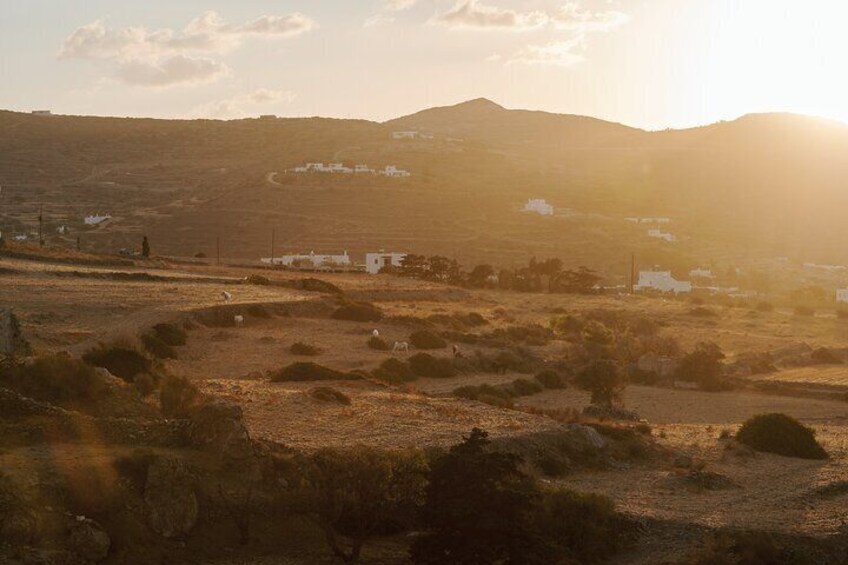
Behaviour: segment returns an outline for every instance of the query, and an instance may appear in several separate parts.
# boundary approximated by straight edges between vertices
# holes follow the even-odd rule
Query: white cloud
[[[549,16],[544,12],[540,11],[524,12],[482,4],[479,0],[459,0],[452,9],[446,12],[436,15],[432,21],[451,28],[464,29],[496,29],[518,31],[524,31],[538,28],[548,24]]]
[[[548,65],[564,67],[572,66],[583,62],[585,58],[582,53],[585,46],[585,41],[583,35],[569,40],[552,42],[542,45],[529,45],[520,50],[507,60],[508,63],[515,63],[535,65]]]
[[[551,20],[556,28],[584,33],[597,31],[602,32],[613,30],[623,25],[629,21],[629,16],[623,12],[615,11],[594,12],[581,9],[576,2],[569,2],[560,8],[558,12],[551,16]]]
[[[273,103],[280,104],[288,104],[296,100],[296,96],[292,91],[264,89],[259,89],[251,92],[239,94],[230,98],[211,102],[196,107],[190,113],[190,117],[197,118],[228,119],[235,119],[255,116],[260,113],[260,107]]]
[[[396,19],[395,17],[381,13],[372,15],[363,22],[363,27],[370,28],[388,24],[393,23]]]
[[[416,4],[418,0],[384,0],[384,9],[391,11],[400,11],[407,10],[411,8]]]
[[[66,38],[58,54],[60,59],[78,59],[105,62],[111,66],[117,78],[131,84],[163,87],[181,84],[194,84],[214,80],[228,72],[225,64],[210,57],[235,49],[250,37],[270,39],[296,36],[314,29],[316,23],[307,16],[297,13],[281,16],[263,16],[239,25],[230,24],[214,12],[208,12],[188,23],[181,31],[163,29],[150,31],[143,27],[130,27],[122,29],[108,28],[99,20],[79,28]]]

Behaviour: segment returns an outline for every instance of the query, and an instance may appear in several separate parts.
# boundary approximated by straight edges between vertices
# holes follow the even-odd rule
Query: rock
[[[582,435],[590,445],[597,449],[603,449],[607,444],[607,442],[599,432],[592,427],[580,424],[573,424],[569,426],[572,430],[576,431]]]
[[[193,478],[184,465],[179,460],[168,458],[161,458],[150,465],[144,492],[144,497],[149,525],[154,531],[167,538],[178,538],[187,535],[195,526],[198,516],[198,503],[194,488]]]
[[[69,547],[79,558],[86,562],[98,563],[102,561],[107,557],[111,544],[110,536],[95,521],[79,516],[75,520],[71,528],[69,540]]]
[[[228,461],[244,461],[253,457],[253,445],[246,427],[243,422],[243,416],[241,407],[234,403],[218,400],[214,400],[200,406],[191,415],[191,428],[190,437],[192,444],[198,447],[220,453],[223,458]]]

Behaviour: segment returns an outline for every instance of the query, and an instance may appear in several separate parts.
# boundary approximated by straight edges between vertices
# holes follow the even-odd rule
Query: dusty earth
[[[352,402],[347,406],[318,401],[308,395],[316,383],[270,383],[266,374],[296,361],[312,361],[340,370],[372,369],[392,354],[370,349],[365,343],[374,328],[389,342],[408,339],[411,328],[396,322],[364,323],[330,320],[326,313],[338,300],[330,295],[282,288],[241,284],[244,277],[258,271],[240,267],[156,263],[132,267],[87,267],[4,259],[0,263],[0,304],[12,305],[36,351],[83,351],[100,341],[133,336],[160,321],[186,321],[199,311],[222,306],[220,291],[232,291],[233,301],[226,306],[238,309],[253,304],[290,308],[298,314],[265,319],[248,316],[244,328],[222,328],[193,323],[187,345],[178,348],[178,359],[165,362],[166,370],[194,379],[204,390],[240,403],[252,435],[306,450],[359,443],[387,447],[451,445],[474,427],[485,428],[495,436],[518,435],[555,428],[561,424],[529,409],[578,412],[588,404],[588,394],[577,390],[549,391],[521,399],[513,411],[451,397],[451,391],[460,385],[508,382],[522,375],[466,375],[450,379],[424,379],[397,389],[369,381],[321,382],[345,393]],[[848,403],[798,393],[768,394],[751,390],[716,393],[632,385],[625,392],[624,402],[650,424],[656,441],[728,480],[726,488],[711,490],[686,481],[683,471],[662,458],[601,471],[579,471],[561,481],[570,488],[606,494],[625,512],[640,517],[708,527],[739,526],[818,536],[837,533],[848,517],[848,488],[826,496],[815,489],[848,480]],[[717,315],[706,318],[691,315],[692,305],[684,301],[637,297],[571,297],[460,290],[404,279],[343,274],[319,274],[320,278],[341,287],[349,298],[376,302],[390,317],[479,312],[491,323],[483,330],[525,323],[547,324],[555,312],[582,312],[603,309],[643,314],[660,323],[662,333],[676,337],[685,351],[707,338],[718,343],[731,360],[741,353],[763,352],[804,342],[811,346],[843,347],[848,335],[848,321],[831,316],[800,318],[787,311],[755,312],[751,309],[711,306]],[[734,431],[747,417],[764,412],[785,412],[812,426],[831,457],[828,461],[806,461],[764,454],[740,455],[718,437],[723,430]],[[847,366],[813,366],[750,377],[752,383],[764,381],[826,386],[828,390],[848,392]],[[653,563],[680,558],[664,541],[647,555],[642,551],[620,562]],[[317,357],[298,357],[288,350],[294,342],[305,342],[321,349]],[[567,344],[556,341],[534,350],[543,359],[557,359]],[[154,275],[154,280],[114,278],[115,272]],[[272,278],[286,280],[306,275],[274,272]]]

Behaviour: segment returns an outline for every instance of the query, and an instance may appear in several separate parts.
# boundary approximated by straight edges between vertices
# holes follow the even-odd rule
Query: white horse
[[[378,338],[380,335],[379,331],[376,329],[375,328],[372,332],[372,336],[376,338]]]
[[[222,300],[226,302],[232,300],[232,294],[224,290],[221,294]]]
[[[393,352],[408,352],[409,350],[409,346],[408,342],[399,342],[395,341],[394,344],[393,348]]]

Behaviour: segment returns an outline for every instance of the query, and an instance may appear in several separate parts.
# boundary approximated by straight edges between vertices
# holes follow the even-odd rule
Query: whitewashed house
[[[540,214],[540,215],[549,216],[554,214],[554,207],[547,203],[545,199],[529,199],[523,209],[524,212],[528,212]]]
[[[648,236],[654,238],[661,239],[668,242],[676,242],[676,237],[672,233],[663,232],[659,229],[649,229],[647,233]]]
[[[712,273],[711,269],[703,268],[698,268],[694,269],[689,272],[689,276],[693,278],[698,278],[711,279],[715,278],[713,273]]]
[[[366,254],[366,272],[370,274],[377,274],[383,269],[387,267],[400,267],[407,254],[406,253],[392,252],[388,253],[381,251]]]
[[[313,250],[306,254],[289,254],[278,257],[259,259],[263,263],[277,266],[311,268],[323,268],[346,267],[351,265],[351,261],[347,251],[342,254],[315,254]]]
[[[848,288],[843,288],[845,289],[837,289],[836,292],[836,298],[837,302],[839,302],[848,303]]]
[[[415,139],[419,136],[419,132],[415,131],[396,131],[392,133],[392,138],[396,140],[409,139]]]
[[[674,278],[670,271],[640,271],[638,282],[633,289],[637,291],[648,290],[656,290],[662,292],[674,292],[675,294],[683,292],[692,292],[692,282],[684,281],[679,281]]]
[[[100,224],[112,218],[112,216],[108,215],[92,214],[84,218],[84,223],[89,226],[95,226]]]
[[[354,173],[358,174],[367,173],[373,174],[374,170],[368,167],[368,165],[363,164],[359,164],[354,166]]]
[[[405,170],[397,168],[395,165],[387,165],[384,170],[379,173],[383,175],[389,177],[407,177],[411,176],[411,173]]]

